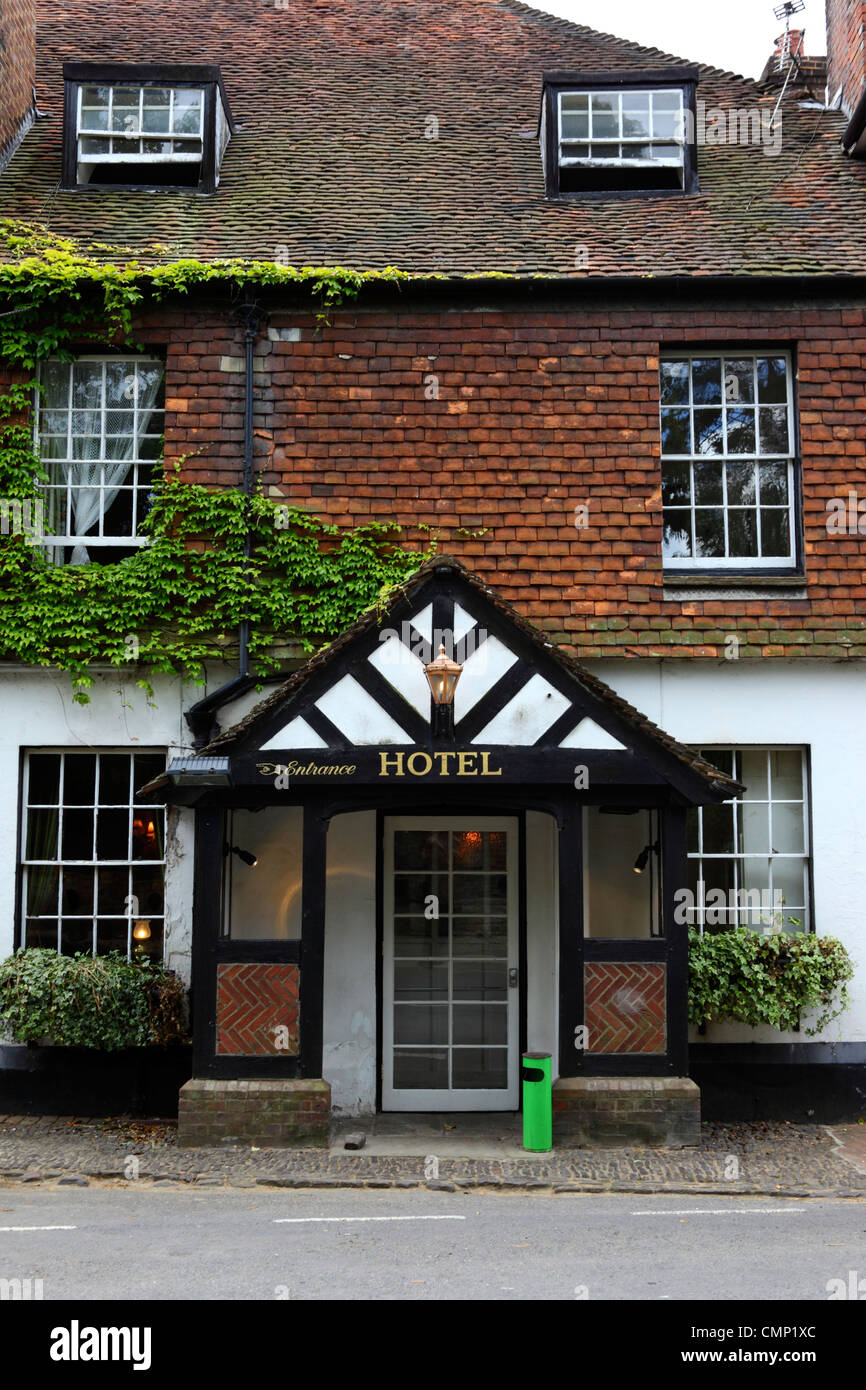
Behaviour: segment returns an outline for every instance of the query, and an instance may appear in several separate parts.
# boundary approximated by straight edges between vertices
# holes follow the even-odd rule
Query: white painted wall
[[[6,791],[0,802],[0,959],[13,952],[15,941],[15,889],[18,854],[19,776],[22,749],[167,749],[172,755],[190,747],[188,730],[181,714],[198,695],[195,687],[185,687],[176,679],[155,677],[152,700],[131,680],[118,673],[95,674],[88,705],[74,704],[70,679],[65,673],[35,671],[0,665],[0,706],[4,715],[0,729],[0,784]],[[169,814],[167,832],[165,955],[167,965],[189,980],[193,884],[192,815],[187,809]]]
[[[813,920],[818,933],[839,937],[852,956],[857,973],[849,988],[852,1000],[851,1009],[811,1040],[804,1031],[811,1021],[805,1017],[800,1034],[782,1034],[770,1028],[753,1030],[735,1023],[711,1025],[701,1042],[866,1041],[866,663],[791,661],[619,661],[588,663],[589,668],[664,730],[685,744],[778,745],[808,746],[811,753],[812,846],[814,891]]]
[[[340,815],[331,820],[328,835],[324,977],[323,1075],[332,1087],[332,1108],[337,1115],[373,1114],[376,1107],[376,931],[375,908],[376,814],[371,811]],[[300,1001],[303,1010],[303,976]]]

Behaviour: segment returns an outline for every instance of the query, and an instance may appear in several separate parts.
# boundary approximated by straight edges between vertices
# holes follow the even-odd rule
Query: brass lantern
[[[462,666],[446,656],[444,643],[440,643],[439,656],[424,667],[435,706],[451,706],[453,703],[456,686],[462,672]]]

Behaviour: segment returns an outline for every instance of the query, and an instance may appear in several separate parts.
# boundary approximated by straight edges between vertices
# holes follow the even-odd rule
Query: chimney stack
[[[0,0],[0,171],[5,167],[18,144],[32,123],[35,113],[36,25],[35,0]]]

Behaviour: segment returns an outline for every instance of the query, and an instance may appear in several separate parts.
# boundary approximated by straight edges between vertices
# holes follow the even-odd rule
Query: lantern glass
[[[440,644],[439,656],[425,667],[425,671],[431,691],[433,700],[436,705],[452,705],[457,683],[462,673],[462,667],[456,662],[448,658],[445,653],[444,644]]]

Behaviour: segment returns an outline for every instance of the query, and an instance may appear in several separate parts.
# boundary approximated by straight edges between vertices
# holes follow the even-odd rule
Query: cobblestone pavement
[[[704,1124],[701,1147],[689,1150],[613,1149],[557,1150],[551,1154],[523,1159],[437,1157],[438,1169],[424,1159],[319,1149],[179,1149],[174,1122],[114,1118],[0,1115],[0,1184],[37,1182],[83,1186],[93,1182],[172,1182],[219,1186],[364,1187],[488,1188],[557,1191],[713,1192],[781,1195],[866,1197],[866,1172],[848,1158],[825,1127],[775,1123]]]

